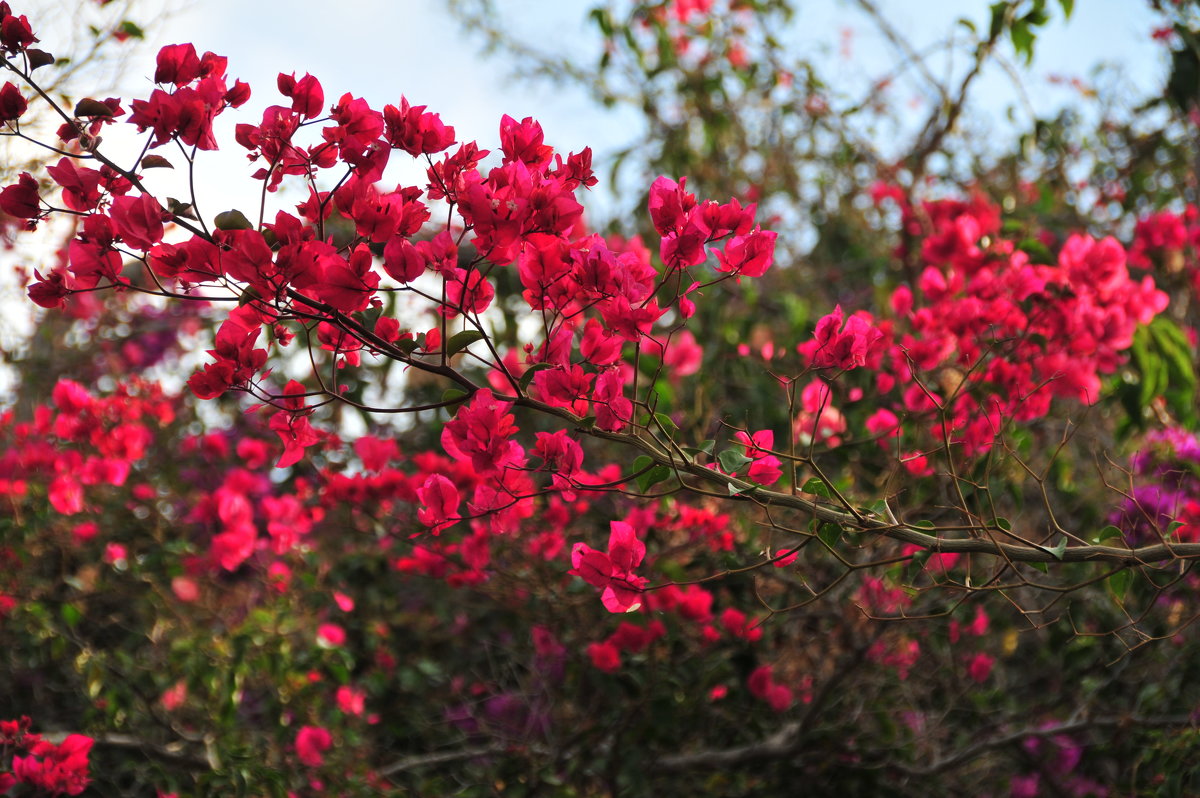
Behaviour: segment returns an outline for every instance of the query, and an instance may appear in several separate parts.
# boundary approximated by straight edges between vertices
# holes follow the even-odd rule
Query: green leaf
[[[645,493],[649,490],[649,488],[670,478],[672,473],[671,469],[664,465],[659,464],[637,478],[638,485],[640,492]]]
[[[69,627],[74,628],[82,618],[82,613],[74,604],[63,604],[60,609],[60,613],[64,621]]]
[[[1011,522],[1007,518],[997,517],[994,522],[998,528],[1006,532],[1011,532],[1012,528]]]
[[[1025,238],[1016,246],[1019,250],[1029,255],[1032,262],[1038,264],[1052,264],[1056,262],[1055,257],[1048,247],[1038,239],[1032,238]]]
[[[660,425],[667,436],[673,436],[678,430],[678,428],[669,416],[663,413],[655,413],[654,416],[655,421]]]
[[[1000,0],[990,6],[991,15],[989,33],[989,38],[996,38],[1000,33],[1003,27],[1004,20],[1008,4],[1004,0]]]
[[[167,197],[167,210],[174,216],[194,220],[199,220],[191,205],[180,201],[172,197]]]
[[[824,522],[821,526],[818,532],[819,539],[828,547],[832,549],[840,539],[843,532],[842,528],[838,525],[830,522]]]
[[[716,441],[714,440],[705,440],[697,447],[684,447],[683,451],[691,455],[696,456],[702,454],[711,455],[715,447]]]
[[[752,459],[746,456],[741,452],[734,449],[726,449],[717,456],[718,463],[723,471],[728,474],[734,474],[742,468],[751,463]]]
[[[801,487],[802,492],[815,495],[821,496],[825,498],[831,498],[831,494],[827,485],[820,479],[815,477],[810,479]]]
[[[1026,65],[1031,64],[1033,56],[1033,46],[1036,36],[1033,32],[1031,23],[1026,19],[1014,21],[1010,30],[1010,37],[1016,53],[1025,57]]]
[[[1052,547],[1047,547],[1050,552],[1057,560],[1062,561],[1067,544],[1067,538],[1064,536],[1059,542],[1059,543]]]
[[[468,395],[466,391],[458,388],[447,388],[443,393],[441,399],[442,403],[449,403],[465,399]]]
[[[242,291],[238,300],[238,306],[241,307],[253,301],[260,300],[262,297],[259,291],[253,286],[246,286]]]
[[[1109,539],[1122,537],[1123,533],[1118,527],[1111,525],[1107,525],[1096,533],[1092,538],[1093,544],[1099,544]]]
[[[455,354],[472,344],[484,338],[484,334],[477,330],[465,330],[454,335],[446,342],[445,351],[448,356]]]
[[[246,230],[253,229],[253,226],[243,213],[239,210],[233,209],[218,214],[214,220],[214,227],[219,230]]]
[[[591,9],[589,17],[594,20],[605,38],[612,38],[614,31],[611,17],[607,9],[600,7]]]
[[[420,345],[418,341],[414,339],[402,339],[395,342],[393,346],[406,354],[410,354],[417,349]]]
[[[639,455],[634,461],[632,465],[633,473],[637,474],[641,472],[645,469],[649,469],[654,462],[653,458],[652,458],[647,455]]]
[[[140,40],[145,38],[145,34],[142,28],[135,23],[129,20],[124,20],[117,29],[117,32]]]
[[[355,313],[354,316],[363,326],[367,331],[374,331],[378,320],[382,314],[384,308],[380,307],[368,307],[367,309]]]
[[[554,364],[543,362],[532,364],[522,375],[518,381],[519,386],[522,391],[527,389],[537,372],[554,367]]]
[[[910,583],[919,576],[932,554],[931,549],[920,549],[913,553],[908,567],[905,581]]]
[[[1068,19],[1072,16],[1074,7],[1074,0],[1058,0],[1063,11],[1065,19]]]
[[[1119,601],[1123,600],[1127,592],[1129,585],[1132,580],[1132,572],[1127,569],[1123,569],[1114,573],[1107,578],[1106,583],[1113,596]]]

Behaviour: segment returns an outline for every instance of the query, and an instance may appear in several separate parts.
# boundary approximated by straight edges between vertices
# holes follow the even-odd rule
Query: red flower
[[[292,99],[292,110],[309,119],[319,116],[323,109],[324,97],[322,86],[316,78],[306,72],[304,77],[297,81],[294,74],[288,75],[280,73],[277,79],[277,85],[281,94]]]
[[[325,647],[334,648],[340,647],[345,644],[347,637],[345,630],[341,626],[331,623],[324,623],[319,626],[317,632],[317,640],[319,644]]]
[[[616,646],[608,642],[597,642],[588,645],[586,651],[594,667],[605,672],[611,673],[620,669],[621,663],[620,652]]]
[[[192,82],[200,75],[200,60],[194,45],[186,44],[167,45],[161,48],[157,56],[157,67],[154,78],[155,83],[162,84],[170,83],[179,86]]]
[[[416,492],[422,506],[418,511],[418,520],[427,526],[432,527],[432,531],[435,535],[458,520],[460,497],[458,490],[450,480],[440,474],[431,474]]]
[[[441,438],[445,451],[452,457],[468,460],[479,474],[491,474],[510,466],[522,465],[524,461],[524,449],[510,437],[518,431],[509,412],[511,404],[498,401],[490,391],[482,390],[476,392],[471,401],[461,406],[454,419],[445,425]]]
[[[323,753],[332,747],[333,740],[330,732],[323,728],[312,726],[304,726],[298,731],[295,743],[295,747],[298,757],[302,763],[310,767],[320,767],[324,762]]]
[[[723,251],[719,250],[715,253],[719,264],[716,268],[720,272],[728,272],[749,277],[761,277],[773,263],[775,245],[777,233],[756,229],[744,236],[734,236],[726,245]]]
[[[622,521],[611,521],[610,526],[609,550],[606,554],[581,543],[576,543],[572,551],[572,569],[570,573],[603,590],[602,601],[610,612],[629,612],[640,608],[641,589],[649,580],[633,574],[633,569],[640,564],[646,553],[645,544],[639,540],[632,526]]]
[[[977,654],[968,661],[967,670],[969,677],[977,683],[983,683],[988,679],[995,661],[993,657],[983,653]]]
[[[26,110],[28,104],[17,86],[8,81],[0,90],[0,122],[16,121]]]
[[[402,149],[414,156],[439,152],[444,150],[453,144],[455,135],[454,128],[443,124],[437,114],[425,112],[426,106],[409,106],[407,99],[402,96],[400,106],[385,105],[383,114],[386,126],[386,139],[392,147]]]
[[[37,218],[40,213],[40,204],[37,181],[29,173],[25,172],[20,175],[18,183],[5,187],[0,193],[0,209],[11,216],[18,218],[31,219]]]
[[[865,365],[869,352],[883,337],[882,332],[875,328],[869,315],[861,312],[853,315],[843,324],[844,314],[839,304],[832,312],[821,319],[817,324],[813,340],[801,345],[797,350],[808,359],[814,368],[829,367],[846,370]]]

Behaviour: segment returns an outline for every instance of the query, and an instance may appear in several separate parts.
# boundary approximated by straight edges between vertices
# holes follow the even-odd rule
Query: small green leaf
[[[259,300],[263,299],[260,293],[254,286],[246,286],[242,291],[238,300],[238,306],[241,307],[253,301]]]
[[[532,365],[522,374],[518,381],[519,386],[522,391],[526,390],[533,379],[537,372],[554,367],[552,363],[540,362]]]
[[[670,478],[672,472],[670,468],[661,464],[655,466],[648,471],[637,478],[637,480],[640,492],[645,493],[649,490],[649,488]]]
[[[924,569],[927,562],[932,554],[932,550],[928,549],[920,549],[914,553],[911,558],[910,563],[907,569],[906,582],[912,582]]]
[[[717,457],[719,465],[724,472],[728,474],[734,474],[739,470],[752,462],[752,459],[734,449],[728,449],[721,452]]]
[[[800,490],[805,493],[821,496],[825,498],[830,498],[831,494],[827,485],[821,479],[813,477],[808,480]]]
[[[931,530],[935,528],[935,524],[933,522],[925,519],[911,523],[913,524],[910,525],[916,528]]]
[[[1012,528],[1011,522],[1007,518],[997,517],[995,523],[997,527],[1005,532],[1011,532]]]
[[[1036,38],[1030,22],[1023,19],[1014,21],[1010,30],[1010,36],[1014,49],[1018,55],[1024,56],[1027,65],[1032,64],[1033,52],[1033,44]]]
[[[477,330],[465,330],[452,336],[447,342],[445,346],[445,351],[447,355],[452,355],[464,349],[471,344],[476,342],[484,338],[484,334]]]
[[[80,610],[72,604],[63,604],[60,610],[62,618],[70,628],[74,628],[82,618],[82,614]]]
[[[590,430],[596,425],[596,418],[593,414],[580,419],[578,423],[579,428],[585,430]]]
[[[1108,539],[1122,537],[1123,533],[1117,526],[1109,525],[1103,528],[1093,536],[1092,541],[1095,544],[1099,544]]]
[[[194,220],[199,220],[191,205],[180,201],[172,197],[167,197],[167,210],[174,216]]]
[[[374,331],[378,320],[381,316],[383,312],[382,306],[371,306],[364,310],[354,314],[355,318],[369,331]]]
[[[694,456],[702,454],[711,455],[715,447],[716,441],[714,440],[705,440],[697,447],[684,447],[683,451]]]
[[[605,38],[612,38],[614,31],[611,17],[607,9],[600,7],[591,9],[589,17],[594,20]]]
[[[395,348],[406,354],[410,354],[418,348],[419,348],[419,343],[417,340],[409,338],[410,339],[401,339],[392,344]]]
[[[449,403],[463,400],[468,396],[467,392],[458,388],[447,388],[443,393],[441,399],[442,403]]]
[[[639,455],[634,461],[632,466],[634,474],[638,474],[644,470],[648,470],[654,462],[653,458],[652,458],[647,455]]]
[[[654,416],[655,421],[660,425],[667,436],[671,436],[678,431],[678,428],[669,416],[663,413],[655,413]]]
[[[1000,0],[990,6],[991,15],[989,33],[990,38],[996,38],[1002,30],[1005,16],[1007,12],[1008,3],[1004,0]]]
[[[124,20],[117,29],[118,33],[141,40],[145,38],[145,33],[137,24],[129,20]]]
[[[219,230],[246,230],[253,229],[253,225],[240,210],[233,209],[218,214],[214,220],[214,227]]]
[[[822,524],[818,532],[819,539],[828,547],[832,549],[840,539],[843,532],[842,528],[836,524],[827,522]]]
[[[1107,578],[1106,583],[1113,596],[1119,601],[1123,600],[1127,592],[1130,583],[1132,579],[1132,572],[1127,569],[1123,569],[1114,573]]]
[[[1045,562],[1032,562],[1028,564],[1044,573],[1048,573],[1048,564]]]
[[[1048,549],[1050,552],[1057,560],[1062,561],[1065,550],[1067,546],[1067,540],[1065,536],[1056,545]]]

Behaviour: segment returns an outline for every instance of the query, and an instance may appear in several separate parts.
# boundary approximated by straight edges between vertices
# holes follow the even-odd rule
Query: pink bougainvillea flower
[[[615,672],[621,668],[620,650],[610,642],[595,642],[587,646],[586,652],[594,667],[602,671],[610,673]]]
[[[479,474],[490,474],[510,466],[518,466],[524,463],[524,450],[512,437],[518,429],[513,422],[514,418],[509,412],[512,404],[499,401],[489,390],[481,390],[476,392],[471,401],[461,406],[454,419],[446,423],[441,438],[442,445],[450,456],[469,461]]]
[[[459,491],[449,479],[440,474],[431,474],[416,492],[421,505],[418,511],[418,520],[427,526],[432,527],[431,531],[436,535],[457,521],[461,501]]]
[[[883,337],[883,333],[873,326],[871,317],[864,312],[854,313],[843,325],[844,315],[839,304],[832,312],[821,319],[817,324],[813,339],[799,346],[798,351],[816,368],[834,368],[847,370],[866,365],[868,355],[872,349]]]
[[[305,765],[311,767],[320,767],[324,762],[324,753],[333,746],[333,738],[329,731],[321,727],[313,726],[304,726],[298,731],[295,742],[295,749],[299,760]]]
[[[317,642],[324,647],[331,648],[337,648],[345,645],[347,637],[345,630],[339,625],[331,623],[324,623],[319,625],[317,632]]]
[[[639,539],[633,527],[624,521],[611,521],[610,527],[609,549],[607,553],[596,550],[582,543],[576,543],[572,551],[572,574],[579,576],[592,585],[602,589],[602,601],[609,612],[628,612],[637,610],[641,605],[641,590],[649,580],[635,575],[632,570],[640,564],[646,553],[645,544]]]
[[[40,215],[40,202],[37,181],[27,172],[23,172],[19,177],[17,183],[8,186],[0,190],[0,209],[11,216],[24,219],[34,219]]]
[[[336,692],[336,702],[340,711],[348,715],[361,716],[365,709],[365,702],[366,694],[365,690],[346,685],[341,685]]]

